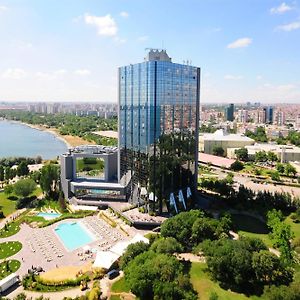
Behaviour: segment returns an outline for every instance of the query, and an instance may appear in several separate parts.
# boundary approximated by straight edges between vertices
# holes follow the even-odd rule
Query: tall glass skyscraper
[[[200,68],[184,64],[173,63],[165,50],[155,50],[151,49],[147,55],[144,62],[126,66],[119,68],[119,119],[120,183],[127,186],[127,197],[129,201],[139,203],[149,203],[150,210],[160,213],[166,209],[170,211],[185,209],[192,203],[197,184],[198,140],[200,84]]]

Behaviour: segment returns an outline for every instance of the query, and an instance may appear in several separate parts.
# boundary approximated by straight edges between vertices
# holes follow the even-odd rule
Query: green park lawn
[[[17,201],[8,199],[9,195],[5,194],[4,192],[0,192],[0,208],[3,212],[5,217],[6,216],[7,216],[14,212],[16,209],[16,202]]]
[[[235,229],[239,235],[241,235],[254,238],[260,238],[268,247],[272,247],[272,243],[269,237],[268,233],[269,231],[267,225],[259,220],[250,216],[248,216],[240,214],[232,214],[232,219]]]
[[[16,241],[10,241],[8,242],[0,243],[0,259],[4,259],[13,255],[20,251],[22,249],[22,245],[20,242]]]
[[[13,193],[9,195],[4,193],[5,192],[0,192],[0,210],[2,210],[4,214],[5,217],[11,214],[15,211],[16,211],[16,205],[18,198],[14,193]],[[33,194],[33,195],[37,197],[41,195],[42,193],[42,191],[40,187],[37,187]]]
[[[7,226],[6,226],[1,229],[0,232],[0,238],[3,238],[11,236],[17,233],[20,229],[19,222],[15,222],[17,221],[9,223]]]
[[[113,300],[121,300],[120,296],[118,295],[113,295],[108,299]]]
[[[293,222],[293,221],[289,215],[285,220],[286,223],[290,225],[293,232],[295,236],[295,238],[298,237],[300,237],[300,223],[297,223]]]
[[[217,282],[212,281],[209,274],[207,270],[207,265],[204,263],[192,263],[190,272],[191,282],[194,288],[198,293],[199,299],[204,300],[209,300],[211,293],[214,292],[217,294],[220,300],[242,300],[253,299],[251,300],[262,299],[255,296],[248,297],[243,294],[236,293],[231,291],[222,289]]]
[[[125,281],[125,277],[122,277],[121,279],[117,281],[112,284],[111,291],[114,293],[120,293],[124,292],[129,293],[130,291],[130,290]]]
[[[20,267],[21,264],[20,261],[16,260],[7,260],[9,261],[4,261],[0,263],[0,280],[6,277],[12,273],[16,272]]]

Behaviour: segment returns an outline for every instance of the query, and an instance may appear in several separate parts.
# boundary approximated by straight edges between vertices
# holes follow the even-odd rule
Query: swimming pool
[[[66,222],[68,223],[63,223],[58,225],[55,229],[55,232],[67,250],[72,251],[85,245],[94,241],[95,239],[89,231],[79,222]]]
[[[48,220],[57,218],[61,216],[61,214],[52,212],[41,212],[36,215],[42,217],[47,220]]]

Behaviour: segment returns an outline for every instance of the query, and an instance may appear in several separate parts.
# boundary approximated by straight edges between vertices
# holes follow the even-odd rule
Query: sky
[[[259,101],[263,103],[300,103],[300,1],[251,0],[84,0],[0,0],[0,101],[84,101],[117,102],[118,94],[117,70],[119,66],[142,62],[148,48],[165,48],[174,62],[181,63],[188,60],[194,65],[201,67],[201,99],[202,103]]]

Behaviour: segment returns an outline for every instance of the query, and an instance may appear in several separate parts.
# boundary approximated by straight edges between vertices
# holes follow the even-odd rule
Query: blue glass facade
[[[147,195],[152,194],[157,201],[153,201],[153,209],[161,212],[163,205],[168,206],[168,198],[171,193],[177,193],[181,190],[186,190],[188,186],[192,189],[196,189],[198,146],[199,102],[200,78],[200,69],[192,66],[172,63],[171,61],[159,60],[151,60],[119,68],[119,137],[120,159],[120,182],[128,187],[128,199],[133,202],[140,201],[140,192],[142,188],[147,191]]]

